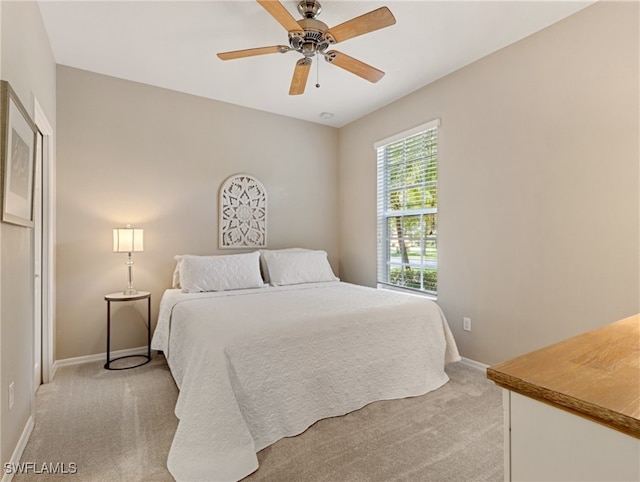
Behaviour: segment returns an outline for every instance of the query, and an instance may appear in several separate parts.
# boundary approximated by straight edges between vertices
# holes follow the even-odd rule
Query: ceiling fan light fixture
[[[303,42],[304,39],[300,37],[296,36],[291,36],[290,34],[289,38],[289,42],[292,49],[298,51],[302,48]]]

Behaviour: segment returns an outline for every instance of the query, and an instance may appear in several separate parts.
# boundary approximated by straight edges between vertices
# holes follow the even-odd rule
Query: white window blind
[[[435,120],[378,142],[374,146],[377,151],[377,171],[378,253],[378,283],[437,294],[437,221],[438,199],[437,185],[438,173],[438,134],[439,120]]]

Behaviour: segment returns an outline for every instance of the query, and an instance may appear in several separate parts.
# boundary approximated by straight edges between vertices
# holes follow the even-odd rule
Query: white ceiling
[[[287,31],[256,2],[251,0],[219,1],[64,1],[44,0],[39,3],[56,61],[60,64],[314,122],[339,127],[359,118],[427,84],[556,22],[591,4],[594,0],[576,1],[425,1],[322,1],[323,11],[318,18],[331,27],[384,5],[389,6],[397,21],[396,25],[336,44],[333,48],[385,71],[387,75],[375,85],[319,59],[315,59],[305,93],[300,96],[288,96],[288,90],[296,60],[302,56],[294,52],[223,61],[214,55],[219,52],[287,43]],[[295,18],[299,18],[295,0],[284,0],[283,4]],[[320,118],[322,112],[334,113],[331,119]],[[321,88],[316,88],[317,64]]]

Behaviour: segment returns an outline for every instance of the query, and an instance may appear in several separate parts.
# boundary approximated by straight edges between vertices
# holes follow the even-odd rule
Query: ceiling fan
[[[228,60],[274,53],[298,52],[304,56],[297,61],[289,91],[289,95],[300,95],[304,92],[312,62],[314,56],[323,56],[326,61],[374,83],[378,81],[384,76],[384,72],[336,50],[327,51],[328,46],[395,24],[396,20],[390,10],[386,7],[379,8],[331,28],[316,18],[321,12],[321,4],[316,0],[300,0],[296,8],[303,18],[297,21],[278,0],[256,0],[259,4],[281,24],[288,32],[289,45],[279,45],[226,52],[217,54],[220,59]]]

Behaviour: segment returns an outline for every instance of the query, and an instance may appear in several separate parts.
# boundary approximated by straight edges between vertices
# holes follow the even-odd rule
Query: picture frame
[[[34,227],[34,192],[37,128],[18,97],[7,81],[0,81],[0,176],[2,191],[2,222],[28,227]]]

